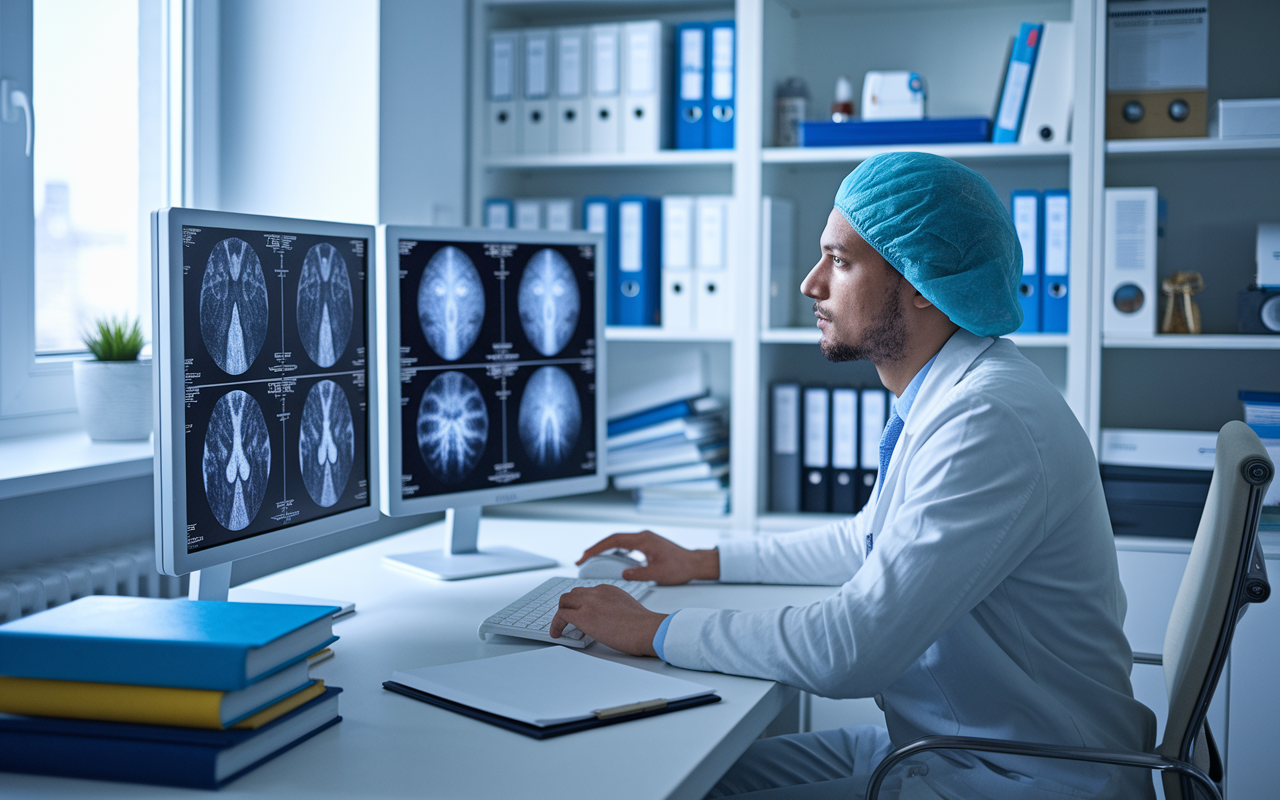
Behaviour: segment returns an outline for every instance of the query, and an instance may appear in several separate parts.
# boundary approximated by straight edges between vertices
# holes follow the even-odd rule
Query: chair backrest
[[[1220,430],[1217,440],[1214,472],[1204,510],[1166,632],[1163,650],[1163,663],[1169,700],[1169,710],[1164,737],[1157,750],[1162,755],[1190,762],[1209,772],[1208,743],[1203,734],[1205,713],[1222,670],[1236,624],[1248,602],[1263,602],[1270,593],[1257,533],[1263,498],[1275,468],[1257,435],[1244,423],[1232,420]],[[1173,794],[1166,779],[1166,797],[1181,798],[1183,794],[1175,778]]]

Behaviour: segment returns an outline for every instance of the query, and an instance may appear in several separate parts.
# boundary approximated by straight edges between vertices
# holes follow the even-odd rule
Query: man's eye
[[[832,255],[831,257],[834,265],[839,266],[843,266],[846,262],[838,256]]]

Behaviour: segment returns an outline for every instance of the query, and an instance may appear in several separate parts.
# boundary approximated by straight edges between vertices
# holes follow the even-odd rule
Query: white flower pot
[[[95,440],[133,440],[149,438],[153,428],[152,368],[151,360],[130,361],[78,361],[73,364],[75,390],[79,411],[91,438]]]

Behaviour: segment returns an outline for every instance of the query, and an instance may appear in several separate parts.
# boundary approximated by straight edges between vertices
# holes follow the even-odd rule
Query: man
[[[835,796],[859,797],[876,765],[892,747],[928,735],[962,735],[1148,752],[1154,743],[1154,716],[1133,698],[1129,679],[1131,652],[1122,630],[1125,606],[1107,512],[1092,447],[1059,392],[1004,336],[1020,326],[1021,251],[1009,216],[991,186],[978,174],[948,159],[916,152],[870,158],[844,179],[821,239],[822,256],[801,287],[814,303],[823,354],[832,361],[869,359],[898,399],[881,441],[881,469],[873,497],[856,517],[813,531],[735,541],[711,551],[687,551],[649,532],[610,536],[587,551],[584,558],[613,546],[641,550],[649,563],[623,576],[674,585],[692,580],[841,585],[830,598],[810,606],[746,612],[686,608],[666,617],[648,611],[614,586],[575,590],[563,597],[551,634],[571,623],[605,644],[632,654],[657,655],[675,666],[775,679],[827,697],[876,697],[885,712],[889,731],[869,726],[765,739],[752,746],[710,797],[827,781]],[[1136,782],[1062,762],[955,754],[933,762],[929,788],[946,797],[1150,796],[1149,777]]]

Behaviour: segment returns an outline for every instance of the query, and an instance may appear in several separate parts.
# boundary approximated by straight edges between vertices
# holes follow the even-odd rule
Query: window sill
[[[120,442],[95,442],[82,430],[77,430],[0,440],[0,499],[105,482],[119,479],[151,475],[153,468],[152,440]]]

